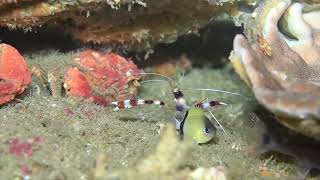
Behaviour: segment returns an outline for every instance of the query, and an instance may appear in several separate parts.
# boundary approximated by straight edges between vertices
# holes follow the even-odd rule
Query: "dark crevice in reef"
[[[264,155],[270,154],[270,152],[277,152],[294,158],[294,162],[298,167],[300,171],[309,171],[313,169],[312,174],[318,174],[320,167],[320,157],[317,153],[320,149],[320,142],[314,139],[304,136],[285,127],[279,123],[274,115],[263,108],[259,106],[254,112],[257,118],[255,118],[254,123],[258,126],[256,126],[261,133],[263,138],[261,146],[261,151],[268,153]],[[280,158],[282,161],[288,158]],[[314,170],[317,169],[317,171]]]
[[[242,28],[236,26],[231,22],[220,22],[218,23],[212,23],[203,28],[198,30],[198,34],[193,33],[179,37],[176,42],[169,44],[159,44],[153,49],[154,53],[150,54],[149,58],[148,60],[144,60],[145,53],[140,53],[138,59],[136,54],[134,56],[132,52],[128,54],[135,58],[140,60],[136,61],[140,66],[144,66],[152,64],[157,64],[161,63],[165,60],[172,59],[178,59],[182,54],[186,54],[190,59],[194,66],[218,67],[225,64],[230,53],[232,49],[233,41],[234,36],[239,33],[242,33]]]
[[[170,44],[160,44],[153,48],[154,53],[150,54],[149,58],[145,61],[144,58],[147,52],[127,52],[120,47],[113,50],[132,59],[140,66],[145,66],[160,63],[170,59],[176,59],[185,53],[191,60],[196,59],[192,63],[196,66],[214,66],[216,67],[224,64],[232,48],[232,42],[235,34],[243,32],[241,28],[237,27],[231,22],[214,22],[201,29],[197,30],[198,34],[193,34],[193,33],[179,37],[178,40]],[[41,50],[54,49],[65,52],[81,48],[92,48],[105,50],[110,48],[106,46],[80,43],[74,40],[69,36],[56,29],[51,29],[43,26],[42,28],[34,29],[30,32],[26,32],[19,30],[12,31],[5,28],[0,28],[0,39],[2,43],[7,43],[17,48],[20,52],[25,53],[39,51]]]
[[[48,28],[42,28],[34,29],[29,32],[25,32],[21,30],[10,30],[6,28],[0,28],[0,39],[1,43],[6,43],[11,45],[17,48],[20,52],[24,53],[37,51],[49,49],[56,49],[62,52],[66,52],[81,47],[77,44],[71,39],[71,37],[57,30]]]

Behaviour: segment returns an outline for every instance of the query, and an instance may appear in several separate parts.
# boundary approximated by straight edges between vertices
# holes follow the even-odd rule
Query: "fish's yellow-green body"
[[[183,134],[188,137],[193,139],[196,142],[200,144],[209,142],[215,136],[216,130],[214,126],[210,120],[206,117],[204,112],[203,109],[193,107],[188,109],[184,118],[183,129]]]

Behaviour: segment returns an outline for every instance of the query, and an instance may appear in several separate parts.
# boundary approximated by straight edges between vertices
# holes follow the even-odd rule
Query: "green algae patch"
[[[30,176],[34,179],[89,179],[94,178],[93,173],[97,167],[96,165],[102,155],[106,161],[100,171],[104,171],[101,178],[112,178],[111,173],[125,171],[125,173],[116,177],[126,179],[129,172],[134,172],[134,168],[143,169],[154,165],[151,163],[138,163],[145,162],[145,157],[152,157],[162,134],[173,116],[175,111],[173,107],[174,103],[170,87],[166,82],[143,83],[138,98],[151,99],[156,99],[165,101],[168,107],[161,109],[151,106],[144,106],[133,109],[114,112],[112,108],[100,106],[72,98],[51,96],[46,87],[42,86],[41,82],[35,79],[26,92],[11,103],[0,108],[1,141],[0,146],[0,176],[6,179],[12,179],[16,177]],[[227,137],[217,125],[217,137],[210,143],[201,145],[191,144],[191,148],[183,156],[180,164],[168,167],[178,168],[173,171],[167,170],[164,177],[173,178],[188,173],[192,170],[201,167],[223,166],[226,170],[227,176],[231,178],[250,179],[262,179],[261,167],[265,167],[273,174],[270,178],[278,177],[285,178],[292,172],[293,165],[285,162],[277,162],[272,158],[261,158],[252,151],[252,143],[256,138],[251,137],[255,135],[248,125],[248,114],[257,104],[248,89],[233,71],[229,64],[221,68],[216,69],[210,68],[194,68],[184,77],[180,86],[184,93],[189,105],[207,98],[211,100],[219,100],[229,105],[216,108],[212,111],[227,131]],[[72,64],[72,52],[66,54],[54,51],[48,51],[39,53],[26,55],[26,59],[29,65],[39,65],[45,74],[52,68],[58,69],[63,77],[66,67]],[[239,93],[244,96],[234,96],[230,94],[196,91],[191,88],[214,88]],[[152,171],[143,174],[146,179],[153,176]],[[135,173],[136,177],[141,177]]]

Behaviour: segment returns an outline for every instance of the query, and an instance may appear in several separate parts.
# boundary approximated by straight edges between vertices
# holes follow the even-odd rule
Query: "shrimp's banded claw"
[[[152,105],[150,104],[161,106],[165,106],[165,103],[162,101],[157,100],[153,100],[135,99],[126,99],[128,100],[119,101],[115,101],[110,103],[111,106],[114,107],[114,111],[117,111],[121,109],[127,109],[139,106],[139,105],[143,105],[147,104],[148,105]]]
[[[208,110],[213,107],[220,105],[226,105],[228,104],[218,101],[210,101],[205,103],[201,102],[195,104],[195,108],[200,108],[206,110]]]

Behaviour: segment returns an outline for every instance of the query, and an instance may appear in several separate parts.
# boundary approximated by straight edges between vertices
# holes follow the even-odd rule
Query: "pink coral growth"
[[[14,155],[18,157],[25,156],[26,158],[30,158],[32,156],[33,152],[32,145],[36,144],[39,145],[43,144],[44,140],[44,139],[40,137],[36,137],[24,142],[22,142],[17,138],[13,138],[15,139],[10,140],[9,147],[9,154]]]
[[[30,175],[31,173],[31,169],[26,165],[21,165],[20,168],[21,172],[23,176]]]
[[[10,141],[9,149],[9,153],[16,156],[21,157],[23,155],[24,155],[28,158],[30,158],[32,156],[33,152],[31,144],[26,142],[19,142],[21,141],[17,138],[14,139]]]
[[[36,137],[32,139],[31,138],[30,143],[34,144],[41,145],[44,143],[44,138],[40,137]]]
[[[71,109],[67,107],[63,109],[64,113],[67,115],[71,116],[75,114],[72,109]]]

